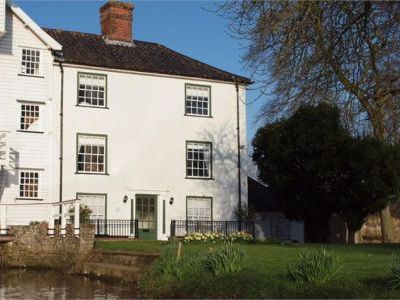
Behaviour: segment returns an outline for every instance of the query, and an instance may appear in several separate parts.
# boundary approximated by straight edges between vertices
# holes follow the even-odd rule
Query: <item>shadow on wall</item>
[[[12,55],[13,53],[12,44],[13,30],[12,13],[10,8],[6,6],[6,34],[1,38],[0,43],[0,54],[7,55]]]
[[[213,202],[214,220],[235,220],[234,210],[238,205],[238,187],[236,133],[236,128],[227,122],[219,127],[214,127],[198,133],[202,140],[203,141],[212,142],[212,165],[213,181],[212,188]],[[206,181],[202,182],[204,187],[210,187],[209,182]],[[245,154],[242,149],[242,162],[245,158]],[[245,189],[242,193],[242,199],[244,196]],[[242,170],[242,175],[246,173]],[[242,186],[246,183],[242,181]]]
[[[0,174],[0,202],[2,202],[4,192],[6,188],[10,188],[12,184],[18,186],[18,172],[17,170],[19,166],[19,152],[12,148],[10,148],[9,156],[9,167],[10,168],[6,169],[3,167],[1,167]]]

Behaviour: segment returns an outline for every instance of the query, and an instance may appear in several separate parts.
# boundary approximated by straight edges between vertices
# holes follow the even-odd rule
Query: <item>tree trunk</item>
[[[355,231],[350,229],[347,226],[347,235],[346,244],[354,244],[355,242]]]
[[[357,244],[362,243],[361,232],[361,228],[359,229],[355,229],[352,227],[350,227],[346,224],[347,235],[346,240],[346,244]]]
[[[380,211],[381,226],[382,242],[383,243],[393,243],[394,241],[394,226],[392,217],[390,211],[390,209],[389,204],[387,207]]]
[[[381,237],[382,243],[394,243],[394,226],[392,217],[390,211],[389,205],[380,211],[381,227]],[[382,110],[378,104],[377,108],[372,111],[369,115],[374,132],[374,135],[381,140],[386,141],[385,136],[385,132],[384,119]],[[380,103],[379,99],[375,102]]]

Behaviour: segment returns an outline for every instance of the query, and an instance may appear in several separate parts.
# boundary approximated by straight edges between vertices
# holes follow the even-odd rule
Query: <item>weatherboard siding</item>
[[[51,184],[52,170],[50,157],[53,155],[51,151],[52,147],[51,135],[55,133],[51,123],[52,117],[52,103],[51,99],[53,66],[51,53],[30,29],[25,27],[23,23],[7,7],[6,14],[6,33],[0,40],[0,130],[8,132],[8,145],[10,149],[10,170],[4,170],[0,172],[0,177],[5,177],[5,185],[0,192],[2,203],[26,202],[30,203],[35,200],[17,200],[19,188],[18,183],[18,168],[31,168],[40,169],[40,193],[39,198],[46,202],[52,200]],[[43,109],[41,113],[43,133],[32,133],[18,132],[20,124],[20,104],[19,100],[43,103]],[[21,51],[22,47],[41,49],[41,64],[42,70],[41,77],[20,76],[21,62]],[[30,222],[36,213],[32,213],[32,208],[26,208],[19,211],[15,223]],[[39,213],[38,217],[47,218],[46,213]],[[0,178],[0,182],[3,182],[4,178]]]

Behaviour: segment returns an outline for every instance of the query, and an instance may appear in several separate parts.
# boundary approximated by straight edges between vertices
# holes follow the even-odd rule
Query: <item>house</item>
[[[294,241],[304,243],[304,223],[300,221],[288,220],[282,212],[279,201],[279,197],[266,185],[248,176],[248,204],[250,208],[254,210],[255,214],[254,218],[256,233],[256,237],[260,239],[273,238],[288,241]]]
[[[53,29],[41,28],[18,7],[0,0],[0,115],[0,130],[4,135],[2,149],[5,154],[0,175],[0,203],[20,204],[49,203],[71,199],[79,199],[93,210],[91,217],[99,222],[110,221],[99,231],[109,234],[113,223],[132,225],[131,220],[136,220],[139,238],[168,239],[171,220],[231,220],[240,197],[242,204],[247,204],[247,178],[245,166],[246,136],[246,86],[251,83],[249,79],[216,68],[174,51],[160,44],[135,40],[132,29],[134,5],[111,0],[100,8],[101,35]],[[38,207],[20,205],[7,208],[8,223],[25,224],[31,221],[45,219],[45,212]]]

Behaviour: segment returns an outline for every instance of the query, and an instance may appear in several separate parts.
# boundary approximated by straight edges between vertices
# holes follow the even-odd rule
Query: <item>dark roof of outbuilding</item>
[[[248,177],[248,202],[249,206],[254,208],[258,212],[281,212],[279,201],[279,196],[275,193],[267,186],[257,181],[250,177]]]
[[[233,82],[235,77],[238,79],[241,84],[251,84],[251,79],[236,75],[232,73],[224,71],[174,51],[162,45],[155,43],[134,40],[134,46],[118,45],[106,42],[101,35],[52,29],[43,28],[48,34],[63,46],[65,62],[75,64],[83,65],[135,71],[191,77]]]

